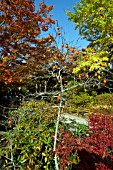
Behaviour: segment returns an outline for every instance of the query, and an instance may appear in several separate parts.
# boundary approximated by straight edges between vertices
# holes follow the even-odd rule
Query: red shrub
[[[57,155],[60,159],[60,165],[61,163],[60,169],[65,170],[67,165],[73,165],[73,160],[70,164],[69,158],[72,153],[77,153],[75,159],[76,159],[78,164],[75,169],[80,170],[78,169],[84,170],[82,169],[89,170],[100,170],[98,169],[105,170],[112,170],[113,168],[113,117],[112,117],[109,115],[98,115],[94,114],[96,115],[91,115],[89,119],[89,135],[88,137],[84,137],[80,139],[74,137],[71,133],[72,132],[65,132],[59,136],[59,142],[56,150],[57,154]],[[78,158],[79,156],[79,160]]]

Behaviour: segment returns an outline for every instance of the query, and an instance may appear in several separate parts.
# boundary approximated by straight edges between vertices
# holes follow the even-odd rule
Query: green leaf
[[[71,155],[68,159],[70,161],[72,161],[73,160],[75,156]]]
[[[25,170],[25,167],[21,165],[20,168],[21,170]]]
[[[27,160],[28,159],[25,159],[19,162],[24,163],[27,161]]]

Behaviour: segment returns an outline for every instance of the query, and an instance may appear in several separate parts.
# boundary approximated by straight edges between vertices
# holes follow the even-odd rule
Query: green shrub
[[[92,107],[93,103],[93,96],[91,96],[87,93],[80,92],[77,94],[72,91],[72,92],[67,93],[67,103],[64,108],[64,112],[67,113],[72,114],[76,114],[77,116],[81,116],[83,117],[89,115],[89,109],[91,105]]]
[[[113,94],[105,93],[103,94],[101,94],[94,97],[94,103],[92,107],[90,107],[90,112],[93,113],[105,114],[109,114],[113,115]]]
[[[52,155],[51,157],[51,152],[53,148],[53,143],[52,138],[54,134],[55,130],[54,120],[56,120],[56,110],[52,108],[52,110],[49,108],[51,108],[49,104],[45,104],[44,100],[43,102],[29,101],[31,102],[27,102],[23,103],[23,106],[16,111],[10,112],[10,117],[12,124],[16,124],[14,128],[6,133],[6,134],[2,136],[1,141],[5,140],[7,144],[5,147],[3,144],[3,142],[1,142],[1,146],[0,150],[1,154],[5,156],[9,159],[6,163],[7,168],[13,167],[15,166],[17,170],[28,170],[37,169],[39,170],[44,169],[48,170],[53,169],[54,165],[54,161]]]
[[[63,123],[65,124],[62,123],[65,129],[65,131],[71,131],[72,135],[75,137],[80,137],[80,138],[84,136],[88,136],[88,125],[78,123],[78,122],[75,121],[77,120],[71,120],[71,123]]]
[[[90,94],[85,92],[77,92],[76,94],[76,90],[69,90],[71,91],[67,92],[67,103],[64,109],[64,112],[71,114],[76,114],[78,116],[82,116],[87,117],[91,114],[94,113],[111,114],[112,116],[113,112],[113,94],[105,93],[98,95],[97,95],[95,91],[92,91]]]

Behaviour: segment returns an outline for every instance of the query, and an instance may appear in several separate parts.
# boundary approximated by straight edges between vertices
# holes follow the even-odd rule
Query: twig
[[[0,107],[4,109],[17,110],[19,108],[13,108],[7,107],[0,105]]]
[[[1,154],[0,155],[0,156],[4,158],[9,161],[11,161],[11,159],[6,157],[7,156],[5,156]]]
[[[0,22],[0,26],[2,26],[3,23],[4,25],[5,19],[1,24]]]

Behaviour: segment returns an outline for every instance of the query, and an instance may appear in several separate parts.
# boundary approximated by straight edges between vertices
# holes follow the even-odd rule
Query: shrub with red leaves
[[[109,115],[101,115],[93,114],[95,115],[91,115],[89,119],[89,136],[81,138],[81,139],[76,138],[70,133],[72,132],[65,132],[59,136],[60,141],[58,144],[56,152],[57,152],[57,155],[60,159],[60,165],[61,163],[60,169],[65,170],[68,165],[73,165],[73,162],[69,163],[69,158],[72,152],[74,153],[75,152],[77,156],[76,157],[77,161],[76,168],[74,169],[80,170],[84,170],[82,169],[89,170],[100,170],[98,169],[105,170],[112,170],[113,168],[113,117]],[[79,156],[79,160],[78,158]]]

